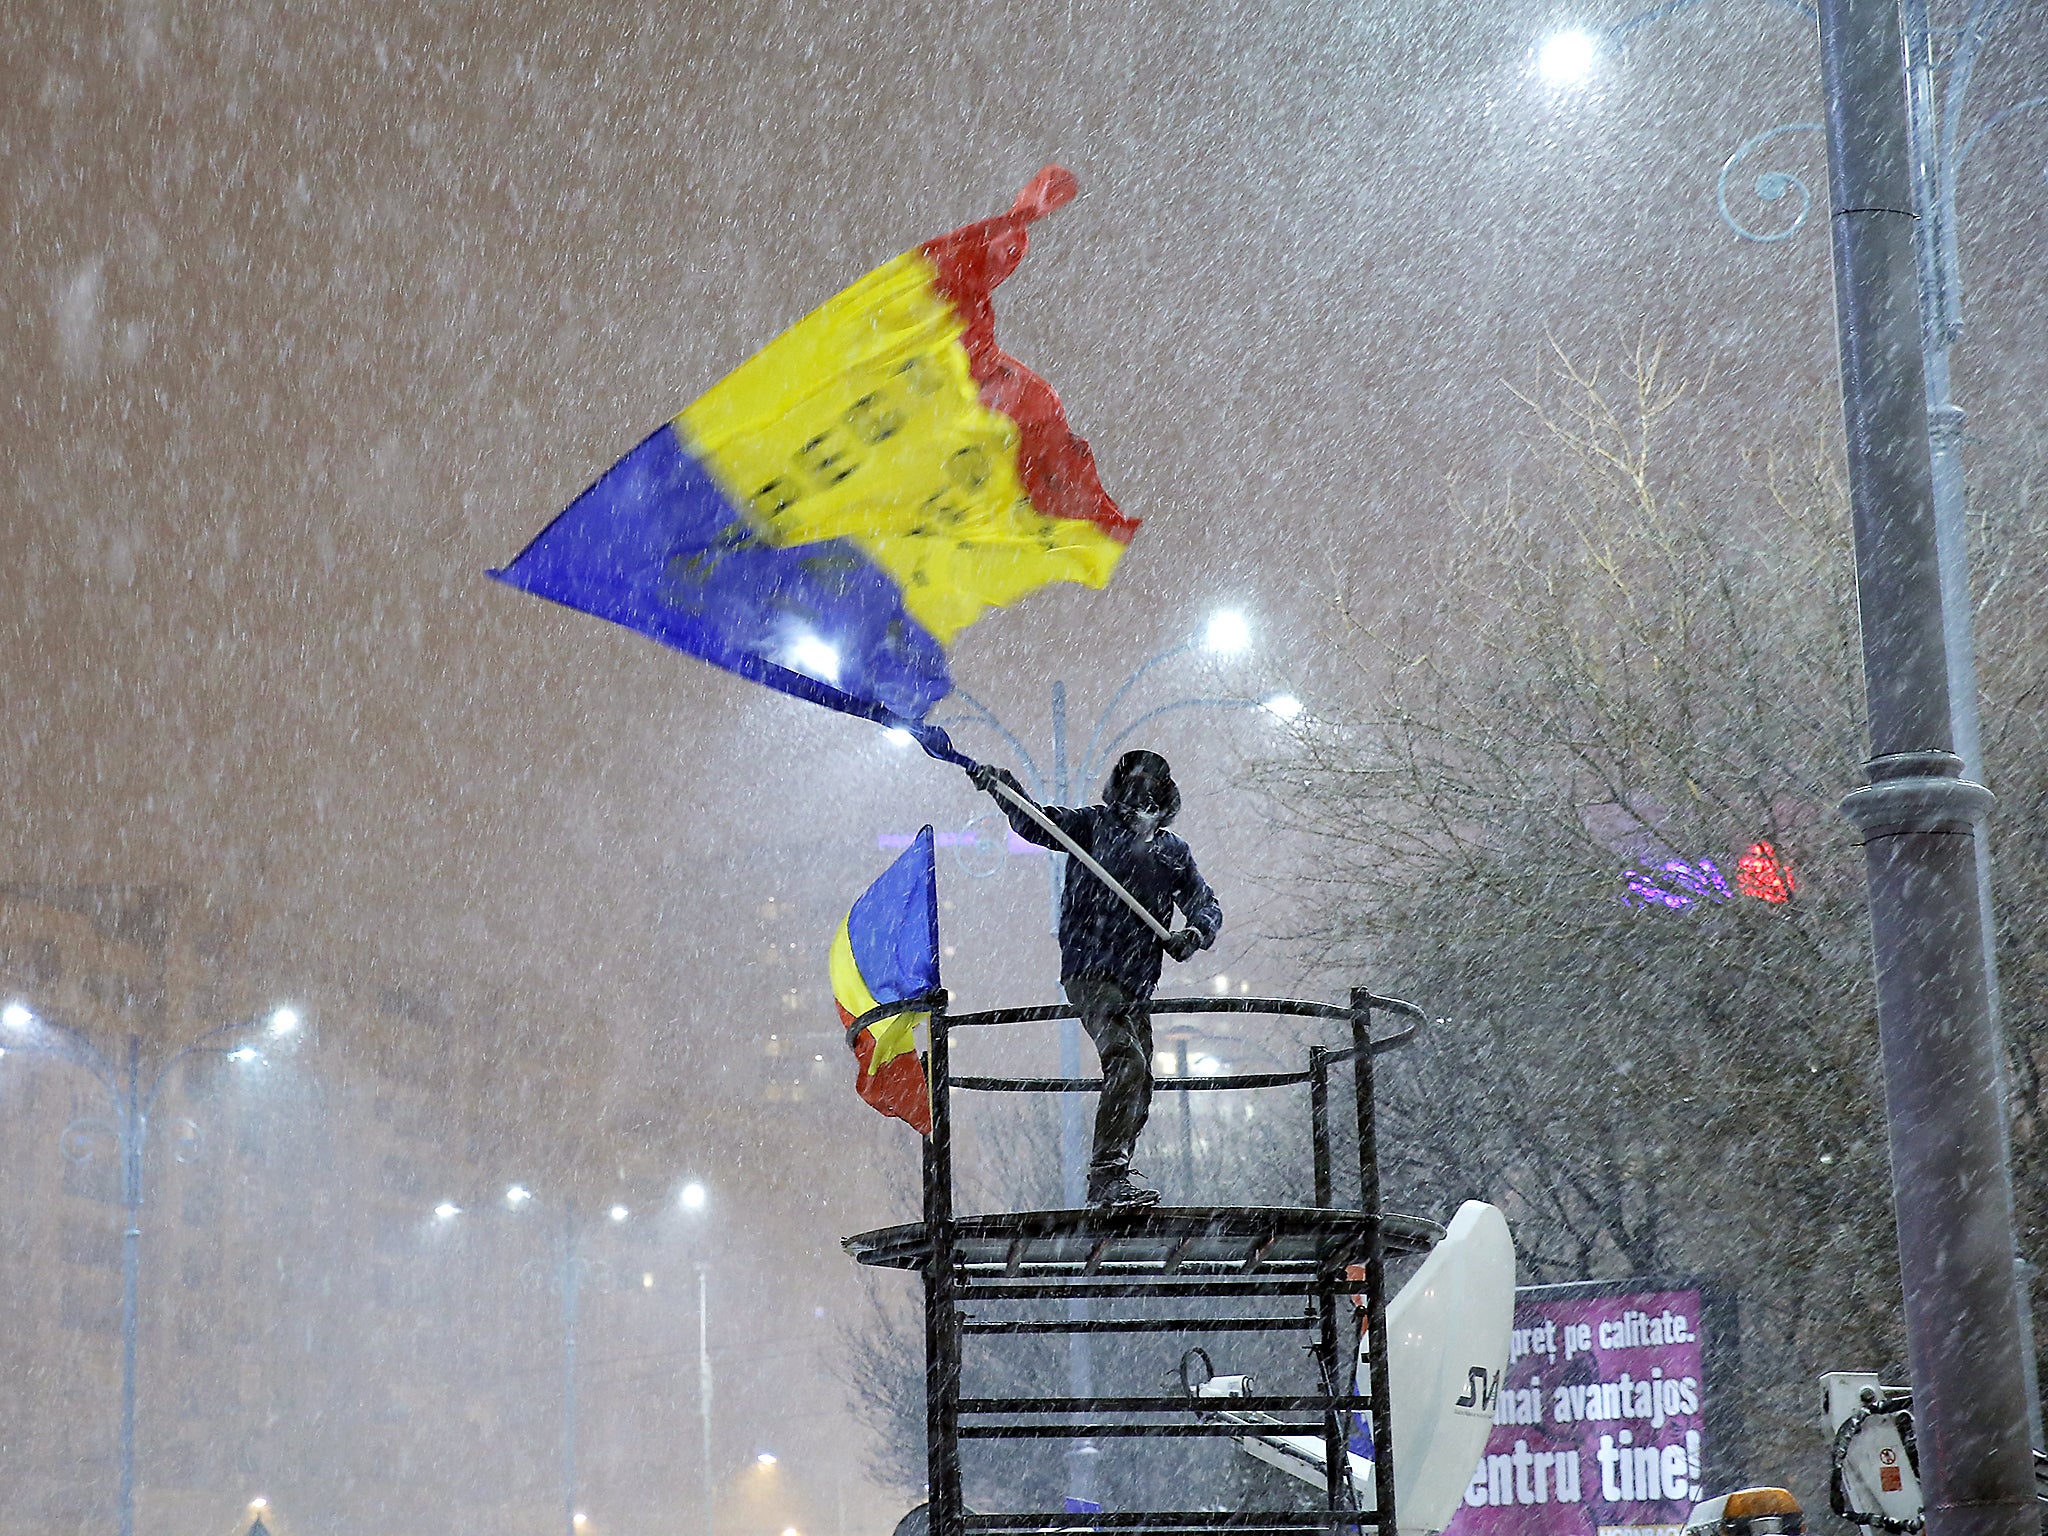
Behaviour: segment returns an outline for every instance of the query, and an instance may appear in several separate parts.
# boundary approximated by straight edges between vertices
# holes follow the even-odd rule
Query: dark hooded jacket
[[[1171,788],[1160,826],[1149,840],[1138,839],[1121,800],[1131,755],[1121,762],[1105,791],[1105,804],[1082,807],[1042,807],[1048,818],[1100,863],[1163,924],[1172,928],[1175,907],[1208,948],[1223,924],[1220,902],[1202,877],[1187,843],[1164,829],[1179,809],[1179,791]],[[1070,858],[1066,872],[1059,927],[1063,983],[1084,975],[1108,976],[1141,999],[1150,998],[1160,978],[1163,949],[1156,935],[1087,869]],[[1054,838],[1022,812],[999,800],[1018,836],[1039,846],[1062,852]],[[1005,770],[999,775],[1015,790],[1022,786]]]

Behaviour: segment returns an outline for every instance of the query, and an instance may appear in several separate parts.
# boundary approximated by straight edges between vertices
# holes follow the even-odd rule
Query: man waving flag
[[[1071,431],[1051,386],[996,345],[991,295],[1024,256],[1030,223],[1072,200],[1078,184],[1067,170],[1046,166],[1004,214],[964,227],[885,263],[790,328],[621,459],[494,577],[521,589],[612,621],[781,691],[912,732],[933,756],[967,765],[926,714],[952,687],[945,650],[978,617],[1054,580],[1103,587],[1138,527],[1102,489],[1088,445]]]

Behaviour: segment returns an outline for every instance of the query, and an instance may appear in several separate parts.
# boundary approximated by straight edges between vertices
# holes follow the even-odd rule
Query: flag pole
[[[995,778],[991,787],[1031,818],[1035,823],[1056,839],[1063,849],[1078,861],[1120,899],[1165,943],[1173,937],[1169,929],[1056,824],[1026,795]]]

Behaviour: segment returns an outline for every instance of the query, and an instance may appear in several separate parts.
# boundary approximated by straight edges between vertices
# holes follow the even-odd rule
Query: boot
[[[1133,1171],[1124,1169],[1098,1182],[1091,1179],[1088,1204],[1093,1208],[1105,1210],[1141,1209],[1156,1206],[1160,1200],[1160,1193]]]

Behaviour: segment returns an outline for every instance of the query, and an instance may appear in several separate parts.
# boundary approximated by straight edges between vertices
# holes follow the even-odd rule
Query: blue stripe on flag
[[[878,1005],[919,997],[938,988],[939,976],[935,849],[932,827],[926,826],[908,850],[898,857],[853,905],[848,918],[848,939],[857,970]]]
[[[911,730],[935,756],[958,760],[943,732],[918,722],[952,688],[941,646],[906,613],[896,584],[846,539],[779,549],[759,539],[668,424],[649,436],[582,494],[504,569],[489,573],[505,583],[613,622],[753,680],[819,704]]]

